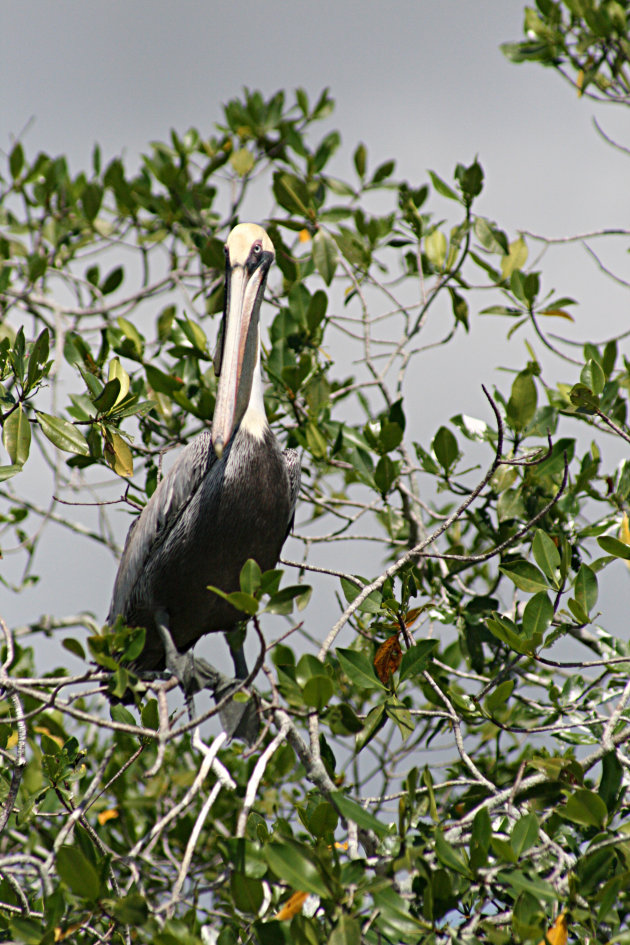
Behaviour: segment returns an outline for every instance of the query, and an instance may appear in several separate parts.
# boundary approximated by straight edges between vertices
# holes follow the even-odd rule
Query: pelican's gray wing
[[[172,468],[161,481],[148,503],[129,529],[116,578],[107,622],[111,624],[119,614],[126,618],[131,599],[137,591],[148,561],[160,546],[179,520],[217,459],[211,440],[211,434],[208,430],[203,432],[184,448]]]

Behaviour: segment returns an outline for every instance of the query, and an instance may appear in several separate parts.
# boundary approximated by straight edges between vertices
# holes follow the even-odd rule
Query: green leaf
[[[602,394],[606,380],[604,372],[599,362],[593,359],[589,359],[581,372],[580,377],[581,382],[596,395]]]
[[[372,831],[380,837],[384,836],[389,832],[387,826],[381,823],[378,819],[362,806],[341,792],[335,791],[330,793],[330,801],[344,818],[353,822],[363,829]]]
[[[86,654],[81,642],[73,638],[64,638],[62,641],[62,646],[74,655],[83,660],[86,660]]]
[[[598,596],[598,583],[594,570],[587,565],[582,564],[575,579],[574,590],[575,599],[580,607],[589,615],[596,603]]]
[[[167,374],[151,365],[146,364],[145,369],[148,383],[155,392],[170,395],[184,386],[182,380]]]
[[[389,456],[385,455],[380,457],[374,472],[374,481],[382,496],[386,497],[397,479],[401,468],[401,462],[392,460]]]
[[[64,845],[57,851],[56,860],[57,869],[60,877],[75,895],[86,900],[93,901],[98,898],[100,891],[100,883],[98,874],[93,864],[89,861],[80,848],[74,845]]]
[[[459,450],[456,438],[452,432],[447,428],[443,426],[438,429],[434,437],[432,444],[433,451],[439,463],[448,474],[459,457]]]
[[[133,352],[138,359],[142,358],[144,347],[144,340],[142,336],[131,322],[122,317],[117,317],[117,323],[125,338],[130,342],[132,351],[125,350],[125,353],[128,357]],[[121,379],[121,387],[125,388],[121,376],[122,369],[118,361],[119,372],[112,376],[111,362],[110,365],[110,378],[115,375]],[[129,388],[129,384],[122,395],[121,399],[125,396]],[[119,359],[113,359],[115,362]]]
[[[261,907],[263,900],[263,885],[260,879],[244,875],[242,872],[234,871],[231,876],[230,885],[232,895],[235,908],[240,912],[252,914],[257,914]]]
[[[364,688],[385,690],[386,688],[380,681],[376,675],[373,665],[364,654],[351,649],[337,648],[336,652],[341,668],[350,681],[359,688]]]
[[[19,404],[17,408],[9,415],[4,424],[3,431],[3,444],[8,453],[13,465],[22,466],[27,461],[30,449],[31,437],[30,424],[22,404]]]
[[[522,623],[525,634],[529,637],[533,637],[537,634],[541,636],[546,630],[552,621],[554,612],[552,604],[546,592],[541,591],[537,593],[529,600],[524,609]]]
[[[317,270],[324,280],[326,285],[330,285],[334,277],[337,261],[337,249],[335,243],[329,235],[320,229],[315,234],[312,241],[312,250],[314,263]]]
[[[531,375],[527,370],[518,374],[513,383],[510,397],[507,404],[507,416],[513,428],[518,431],[522,431],[533,418],[537,408],[537,392],[535,383]]]
[[[114,378],[106,383],[98,397],[94,401],[94,406],[99,414],[105,415],[109,413],[119,399],[121,390],[121,386],[118,378]]]
[[[568,797],[565,807],[558,807],[557,812],[565,819],[589,827],[602,828],[607,820],[608,812],[604,800],[597,794],[585,788],[580,788]]]
[[[521,817],[515,824],[511,834],[511,844],[517,858],[533,846],[537,842],[539,834],[539,827],[537,815],[532,812]]]
[[[522,559],[504,564],[498,569],[504,574],[520,589],[526,592],[535,593],[542,590],[546,591],[549,589],[549,585],[544,576],[538,568],[530,562]]]
[[[569,392],[569,398],[573,406],[583,413],[594,414],[599,407],[599,398],[593,394],[589,387],[582,384],[575,384]]]
[[[320,711],[327,706],[334,694],[334,689],[332,680],[326,675],[321,674],[312,677],[306,682],[302,689],[304,700],[306,704],[315,708]]]
[[[500,708],[506,706],[509,698],[515,686],[515,679],[507,679],[502,682],[493,690],[489,693],[485,700],[486,707],[489,713],[494,714]]]
[[[103,906],[107,913],[111,912],[120,923],[131,926],[143,926],[147,921],[149,913],[148,905],[144,897],[138,893],[131,893],[119,899],[111,900],[103,900]]]
[[[494,636],[506,643],[510,648],[521,654],[527,654],[534,651],[540,642],[537,636],[532,637],[532,638],[521,636],[516,625],[508,618],[495,612],[492,617],[487,619],[486,624],[488,628]]]
[[[46,437],[58,448],[62,450],[84,456],[90,456],[90,450],[87,442],[82,434],[78,431],[74,425],[63,419],[38,411],[36,415],[39,426]]]
[[[379,613],[382,597],[380,590],[375,590],[358,606],[359,611],[366,613]],[[362,591],[362,587],[358,586],[344,577],[340,577],[340,581],[345,598],[348,603],[352,603],[359,595]]]
[[[432,171],[429,171],[429,175],[433,184],[435,190],[442,196],[455,201],[461,203],[459,195],[436,174]]]
[[[308,855],[306,848],[294,841],[286,838],[281,842],[271,842],[263,846],[262,851],[265,861],[273,872],[295,890],[301,890],[323,898],[330,898],[331,892],[316,866]]]
[[[605,535],[597,538],[598,545],[609,555],[626,560],[630,560],[630,545],[612,536]]]
[[[353,159],[356,171],[360,178],[364,178],[365,177],[367,161],[367,151],[364,144],[360,143],[354,152]]]
[[[101,284],[100,288],[103,295],[108,295],[115,291],[122,283],[124,274],[122,266],[118,266],[113,269],[110,272]]]
[[[400,669],[399,678],[400,682],[411,677],[417,677],[421,671],[425,668],[433,652],[438,646],[438,640],[425,639],[420,641],[403,653]]]
[[[238,610],[251,616],[257,614],[260,606],[259,601],[250,594],[240,591],[228,593],[212,585],[208,585],[208,589],[224,599]]]
[[[599,787],[598,794],[605,803],[609,813],[613,812],[616,806],[623,779],[623,768],[619,760],[615,751],[609,751],[602,757],[602,773]]]
[[[239,579],[241,591],[253,597],[260,588],[262,572],[256,561],[250,558],[246,561],[241,570]]]
[[[23,148],[20,142],[18,141],[11,150],[9,158],[9,167],[11,175],[14,180],[18,177],[24,165],[24,155]]]
[[[435,852],[438,859],[442,865],[459,873],[467,877],[471,875],[468,863],[464,853],[454,847],[446,840],[442,831],[438,828],[435,833]]]
[[[274,195],[279,204],[291,214],[304,217],[308,215],[308,208],[310,204],[310,199],[304,182],[295,176],[288,173],[274,173],[273,188]]]
[[[532,552],[537,563],[547,578],[557,587],[558,572],[560,568],[561,560],[560,553],[556,545],[553,541],[543,530],[537,528],[532,544]]]
[[[308,828],[313,835],[317,837],[323,837],[332,833],[336,830],[339,819],[338,813],[330,803],[326,802],[321,802],[308,817]]]
[[[356,919],[342,912],[328,939],[327,945],[361,945],[362,940],[361,927],[360,922]]]
[[[384,725],[386,720],[385,706],[381,704],[373,707],[369,712],[366,718],[362,729],[357,733],[355,747],[357,754],[371,741]]]
[[[13,464],[9,465],[0,466],[0,482],[5,481],[11,478],[23,470],[23,466],[20,464]]]
[[[385,707],[387,716],[396,724],[404,742],[414,732],[415,726],[410,712],[398,699],[393,698],[388,700]]]
[[[81,202],[86,218],[91,222],[96,218],[101,206],[103,195],[103,188],[96,182],[93,181],[86,184],[81,195]]]

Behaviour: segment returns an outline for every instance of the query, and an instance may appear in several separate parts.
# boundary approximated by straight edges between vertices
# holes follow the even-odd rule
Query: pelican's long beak
[[[226,281],[226,302],[218,387],[212,427],[212,442],[216,454],[220,459],[224,450],[247,409],[251,394],[254,371],[259,354],[259,312],[267,276],[274,255],[271,241],[262,228],[252,224],[241,224],[232,231],[226,245],[227,260]]]

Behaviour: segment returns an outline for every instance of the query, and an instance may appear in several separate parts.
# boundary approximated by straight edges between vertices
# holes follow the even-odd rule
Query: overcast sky
[[[604,144],[592,129],[593,105],[581,99],[549,69],[508,64],[498,48],[501,42],[521,38],[523,4],[517,0],[400,0],[396,3],[282,0],[205,2],[154,0],[6,0],[0,7],[0,147],[7,152],[18,135],[31,157],[38,150],[68,155],[74,172],[88,165],[94,142],[100,142],[105,160],[123,153],[132,164],[152,139],[166,140],[171,127],[181,132],[193,125],[206,135],[221,116],[221,104],[246,85],[266,93],[303,86],[313,98],[327,85],[338,105],[328,124],[341,130],[344,144],[336,160],[340,175],[348,171],[357,141],[367,144],[372,165],[394,156],[398,174],[417,184],[425,180],[428,167],[449,179],[456,163],[479,158],[486,172],[486,190],[476,209],[499,221],[513,238],[519,227],[554,236],[622,224],[628,219],[628,188],[615,186],[628,175],[624,157]],[[60,536],[49,560],[70,562],[73,580],[60,589],[55,567],[38,588],[18,598],[5,594],[1,611],[12,624],[31,621],[44,611],[75,612],[83,608],[105,615],[116,563],[97,549]],[[613,288],[605,301],[583,254],[550,262],[558,290],[584,299],[577,322],[586,328],[618,304]],[[491,329],[460,339],[476,365],[480,348],[492,359]],[[596,114],[610,135],[621,133],[623,117],[602,106]]]

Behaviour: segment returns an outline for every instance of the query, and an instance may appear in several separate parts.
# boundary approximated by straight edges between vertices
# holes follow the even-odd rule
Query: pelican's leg
[[[238,687],[238,681],[222,674],[203,659],[194,660],[192,650],[181,654],[173,641],[168,624],[168,615],[164,609],[155,614],[156,626],[164,647],[166,668],[177,678],[185,694],[189,715],[194,718],[193,693],[205,689],[210,690],[216,703],[220,703],[231,691]],[[229,701],[219,711],[221,722],[226,733],[230,738],[237,737],[252,745],[258,733],[258,721],[254,700],[251,699],[244,703]],[[248,675],[241,646],[242,664],[245,668],[244,679]],[[238,657],[233,657],[237,674],[239,669],[236,661]]]
[[[249,674],[244,653],[244,644],[246,633],[246,623],[242,622],[234,629],[224,634],[226,640],[228,644],[235,671],[235,677],[238,679],[246,679]]]

